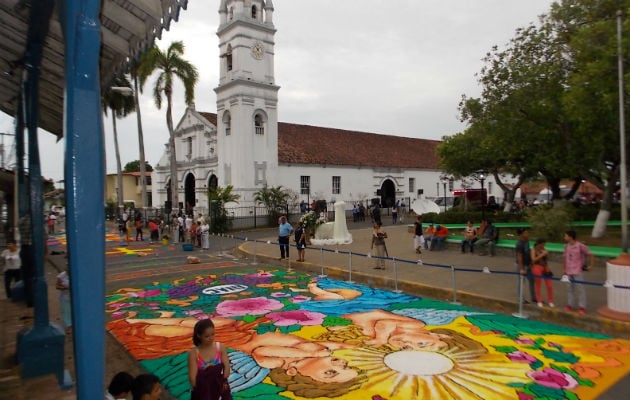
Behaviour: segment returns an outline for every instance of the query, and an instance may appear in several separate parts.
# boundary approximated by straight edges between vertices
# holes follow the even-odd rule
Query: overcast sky
[[[502,48],[513,37],[516,29],[538,21],[538,16],[550,9],[551,0],[290,0],[274,0],[274,22],[276,30],[275,65],[276,83],[280,86],[278,111],[279,121],[420,138],[436,139],[462,131],[464,127],[458,120],[457,106],[462,94],[477,96],[480,90],[475,77],[482,67],[481,59],[495,44]],[[195,94],[196,110],[216,113],[215,87],[218,81],[218,1],[190,0],[187,10],[182,11],[178,20],[157,44],[164,49],[174,40],[183,40],[186,47],[185,57],[199,69],[200,77]],[[152,82],[148,82],[141,100],[146,158],[153,166],[158,162],[168,138],[164,109],[157,110],[150,95]],[[63,179],[63,141],[56,143],[52,135],[42,132],[40,141],[43,176],[57,180]],[[122,164],[139,158],[136,122],[136,115],[132,115],[117,122]],[[105,120],[107,163],[108,174],[116,171],[110,113]],[[184,111],[183,88],[176,85],[173,116],[176,125]],[[0,132],[13,132],[12,119],[0,112]],[[8,148],[13,140],[4,140]]]

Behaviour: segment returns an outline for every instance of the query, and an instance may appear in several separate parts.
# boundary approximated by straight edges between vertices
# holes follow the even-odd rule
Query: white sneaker
[[[549,303],[549,307],[554,308],[555,306],[555,304],[553,303]]]
[[[538,307],[542,307],[541,308],[543,307],[543,303],[541,302],[539,302],[537,303]]]

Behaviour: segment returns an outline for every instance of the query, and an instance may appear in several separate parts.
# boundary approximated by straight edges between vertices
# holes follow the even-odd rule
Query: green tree
[[[101,102],[104,114],[107,115],[108,109],[112,111],[112,119],[116,161],[117,173],[117,203],[119,208],[123,206],[123,198],[122,172],[118,140],[118,136],[116,123],[116,119],[124,117],[135,110],[135,104],[133,99],[117,90],[112,89],[112,87],[125,87],[131,89],[131,85],[128,79],[123,75],[117,75],[102,95]]]
[[[588,149],[576,167],[581,175],[604,191],[604,196],[592,235],[599,238],[604,235],[612,204],[613,195],[618,189],[620,160],[619,141],[619,116],[617,38],[616,14],[618,10],[630,10],[630,0],[565,0],[560,3],[553,3],[550,15],[557,36],[563,47],[565,58],[570,62],[567,89],[564,93],[563,102],[567,113],[580,137],[588,138],[578,144]],[[630,22],[626,17],[623,23],[623,49],[630,49]],[[626,93],[630,85],[628,57],[624,57]],[[625,109],[627,114],[629,108],[627,103]],[[630,100],[626,94],[626,103]]]
[[[157,108],[161,110],[163,94],[167,101],[166,120],[169,133],[170,173],[171,200],[174,208],[178,203],[178,185],[175,138],[172,115],[172,98],[175,78],[179,79],[184,86],[186,105],[191,106],[194,100],[194,89],[198,79],[198,73],[196,67],[183,58],[184,50],[184,44],[180,40],[170,44],[165,53],[157,47],[151,47],[147,52],[142,62],[138,68],[138,76],[140,80],[140,86],[143,87],[148,77],[152,75],[155,70],[159,72],[153,88],[153,96]]]
[[[280,185],[275,187],[270,187],[266,184],[260,190],[254,193],[254,199],[256,202],[264,204],[268,211],[269,217],[270,218],[269,223],[271,226],[277,220],[279,216],[285,212],[289,201],[292,197],[289,189],[284,188]]]
[[[236,202],[240,199],[240,195],[232,193],[233,189],[233,185],[229,185],[224,188],[220,187],[212,188],[208,190],[208,198],[210,206],[210,211],[209,215],[210,219],[210,231],[214,233],[220,233],[227,232],[230,228],[230,224],[231,222],[225,208],[225,203]]]
[[[123,171],[126,172],[142,172],[139,170],[141,170],[140,166],[141,166],[140,160],[135,160],[127,163],[124,167]],[[153,168],[149,163],[145,161],[145,171],[149,172],[153,172]]]

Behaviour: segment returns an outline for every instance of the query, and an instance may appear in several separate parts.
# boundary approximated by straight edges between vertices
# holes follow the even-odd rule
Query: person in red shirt
[[[448,229],[445,227],[440,225],[436,225],[434,234],[431,239],[431,245],[430,250],[432,251],[435,249],[437,244],[437,250],[443,250],[443,245],[445,241],[448,236]]]
[[[159,240],[159,226],[153,220],[149,220],[148,226],[150,231],[150,236],[151,242],[154,242]]]

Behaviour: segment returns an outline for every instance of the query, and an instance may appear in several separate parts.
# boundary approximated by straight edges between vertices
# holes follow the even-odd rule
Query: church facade
[[[222,0],[219,8],[220,24],[218,28],[220,79],[215,90],[217,97],[216,113],[201,112],[189,107],[175,128],[175,140],[178,174],[175,185],[171,185],[168,145],[154,169],[152,191],[155,206],[161,206],[170,199],[170,189],[178,190],[179,205],[172,205],[174,209],[183,208],[204,214],[208,208],[207,190],[212,187],[232,185],[241,205],[252,205],[254,194],[266,185],[283,187],[296,191],[302,201],[324,200],[328,202],[343,200],[351,207],[354,202],[378,199],[383,206],[391,206],[399,200],[414,200],[421,195],[438,197],[443,194],[436,148],[439,141],[278,122],[278,96],[280,88],[275,81],[274,65],[275,29],[273,22],[274,7],[271,0]],[[451,180],[448,189],[452,190],[454,184]]]

